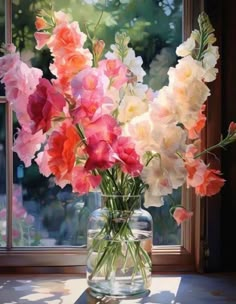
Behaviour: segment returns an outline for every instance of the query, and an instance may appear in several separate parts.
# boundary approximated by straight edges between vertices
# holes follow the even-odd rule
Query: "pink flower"
[[[95,118],[96,118],[96,113],[100,107],[99,106],[98,102],[94,99],[90,99],[92,100],[80,100],[81,105],[79,107],[72,109],[71,108],[70,114],[73,119],[74,124],[75,123],[79,123],[83,125],[87,125],[88,124]]]
[[[197,195],[204,196],[210,196],[214,195],[219,192],[221,188],[224,184],[225,180],[221,178],[220,177],[219,175],[221,174],[219,170],[209,169],[207,169],[203,177],[203,183],[196,187],[195,190]]]
[[[50,33],[44,32],[35,32],[34,35],[35,38],[37,43],[36,48],[38,50],[42,49],[48,42],[51,36]]]
[[[86,125],[85,132],[86,137],[88,140],[88,144],[90,141],[92,137],[93,142],[98,141],[96,142],[103,140],[111,144],[114,142],[121,133],[121,129],[114,117],[110,116],[112,115],[105,114],[100,117],[96,120]]]
[[[11,53],[13,54],[8,54],[2,57],[0,57],[0,78],[4,77],[4,75],[16,65],[20,63],[20,58],[19,53]]]
[[[39,152],[37,155],[37,158],[35,160],[39,168],[39,172],[43,175],[47,177],[49,177],[51,173],[51,171],[48,164],[49,159],[50,159],[48,154],[47,151],[47,147],[45,147],[43,152]]]
[[[55,89],[47,79],[43,78],[39,80],[39,84],[37,85],[36,90],[33,94],[29,96],[29,100],[27,108],[28,113],[32,121],[31,129],[33,134],[42,129],[44,133],[51,128],[52,119],[58,116],[60,116],[64,106],[65,106],[66,102],[63,96],[55,90]]]
[[[45,139],[45,135],[42,134],[42,130],[34,134],[33,134],[23,128],[22,129],[18,129],[18,133],[17,137],[14,142],[13,151],[17,153],[19,157],[24,163],[27,168],[31,165],[31,161],[34,157],[36,152],[40,149],[42,143],[44,143]]]
[[[173,216],[173,217],[179,226],[183,221],[184,221],[192,217],[193,213],[194,212],[188,211],[184,208],[182,207],[175,207],[175,209],[172,216]]]
[[[84,167],[88,170],[92,170],[98,168],[104,170],[112,167],[115,163],[117,159],[117,155],[113,150],[111,146],[107,141],[103,140],[97,141],[97,138],[90,136],[90,141],[87,147],[86,148],[86,153],[87,151],[89,157]]]
[[[96,100],[100,105],[101,103],[101,99],[104,97],[106,88],[107,88],[109,83],[109,79],[102,73],[102,71],[96,68],[92,68],[88,67],[79,73],[72,79],[71,84],[73,97],[79,101],[80,99],[87,100]]]
[[[99,175],[95,176],[85,169],[82,167],[76,166],[73,168],[72,175],[72,183],[73,191],[81,194],[88,193],[90,190],[95,188],[100,184],[101,180],[101,176]]]
[[[60,11],[56,11],[58,12],[54,12],[54,16],[56,24],[58,25],[62,23],[67,23],[71,20],[69,20],[69,15],[64,13],[65,12]]]
[[[111,85],[115,87],[116,89],[120,89],[122,85],[128,81],[127,74],[128,70],[126,66],[118,59],[107,59],[99,62],[99,68],[103,70],[105,74],[110,80]]]
[[[39,81],[39,79],[42,75],[42,71],[36,68],[29,68],[25,63],[21,61],[17,62],[10,69],[5,75],[2,81],[5,85],[6,89],[6,97],[11,104],[13,109],[16,113],[17,118],[20,124],[26,129],[28,129],[31,121],[27,111],[28,98],[34,91]]]
[[[143,168],[143,166],[140,162],[140,158],[138,154],[136,153],[134,144],[129,137],[119,137],[116,143],[115,144],[114,150],[117,152],[118,156],[121,161],[121,167],[123,172],[128,173],[133,176],[138,176],[140,175]]]

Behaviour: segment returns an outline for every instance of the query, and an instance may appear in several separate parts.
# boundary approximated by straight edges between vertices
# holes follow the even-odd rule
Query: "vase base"
[[[94,298],[101,300],[105,298],[108,299],[126,299],[128,300],[142,298],[149,295],[150,294],[150,290],[148,290],[138,291],[133,293],[121,295],[122,294],[116,294],[104,292],[105,293],[97,291],[90,288],[89,287],[88,291],[90,295]]]

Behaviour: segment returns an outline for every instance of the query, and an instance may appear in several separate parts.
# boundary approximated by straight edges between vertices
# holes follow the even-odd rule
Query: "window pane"
[[[4,1],[1,1],[0,4],[0,46],[1,46],[3,42],[4,44],[5,39],[4,34],[5,36],[5,23],[4,6]],[[3,96],[4,94],[3,86],[0,82],[0,96]],[[2,55],[0,52],[0,56]]]
[[[5,104],[0,104],[0,233],[0,247],[6,246],[6,165],[5,144]]]
[[[5,36],[5,16],[4,1],[1,1],[0,4],[0,44],[2,44],[3,43],[5,39],[4,34]]]
[[[115,32],[126,31],[131,39],[130,46],[134,47],[135,53],[143,57],[143,67],[147,73],[144,80],[156,91],[167,83],[167,74],[168,68],[176,63],[175,50],[182,40],[182,0],[147,1],[131,0],[124,1],[114,0],[107,1],[103,0],[97,1],[97,5],[88,5],[86,0],[70,0],[66,1],[58,0],[55,3],[55,10],[64,9],[72,14],[74,20],[79,20],[81,29],[85,32],[85,22],[89,32],[93,29],[103,10],[105,10],[96,34],[99,39],[103,39],[106,43],[107,50],[114,41]],[[73,245],[84,246],[86,241],[86,222],[89,215],[99,204],[98,194],[94,193],[81,197],[71,193],[70,187],[61,189],[54,184],[53,178],[47,179],[40,175],[36,163],[26,169],[14,154],[14,179],[16,195],[15,203],[20,210],[22,215],[20,222],[23,228],[23,237],[14,240],[14,245],[19,246],[35,245],[36,246]],[[48,67],[50,60],[50,55],[48,50],[35,51],[35,42],[33,37],[34,29],[35,12],[41,8],[45,8],[47,1],[34,1],[22,0],[13,2],[13,40],[24,59],[33,65],[42,68],[45,76],[51,77]],[[172,202],[168,199],[162,208],[148,208],[154,219],[154,244],[160,245],[173,244],[180,244],[180,229],[169,214],[169,206]],[[181,189],[172,196],[180,203],[181,201]],[[19,219],[15,218],[14,224],[16,227]],[[14,126],[16,132],[16,122]]]

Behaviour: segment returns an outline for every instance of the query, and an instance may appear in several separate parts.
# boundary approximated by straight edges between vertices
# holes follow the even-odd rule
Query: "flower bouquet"
[[[125,32],[117,33],[108,53],[103,54],[105,42],[81,31],[78,22],[70,21],[70,17],[61,11],[57,12],[42,10],[35,20],[37,48],[49,47],[53,60],[49,67],[51,72],[55,77],[50,80],[43,77],[40,69],[28,66],[22,60],[12,44],[3,46],[5,54],[0,60],[0,81],[5,84],[6,96],[16,114],[20,127],[17,132],[13,149],[28,168],[33,161],[37,162],[40,172],[47,177],[54,175],[55,183],[61,187],[71,184],[74,192],[81,194],[99,188],[103,194],[105,209],[96,212],[90,218],[88,236],[88,283],[93,290],[114,295],[132,294],[144,291],[149,286],[151,277],[150,240],[152,236],[152,224],[150,216],[140,209],[140,196],[144,195],[144,206],[162,206],[164,196],[171,196],[172,192],[186,183],[188,187],[195,188],[196,195],[209,196],[216,194],[224,184],[220,171],[210,168],[210,164],[205,164],[201,156],[219,147],[224,147],[236,140],[236,123],[231,122],[227,135],[212,147],[200,151],[200,134],[206,123],[205,102],[210,93],[207,83],[214,80],[218,71],[215,67],[219,56],[213,29],[206,14],[202,13],[199,17],[199,30],[194,30],[189,38],[177,48],[176,53],[180,58],[175,66],[168,70],[169,84],[156,92],[143,83],[142,57],[136,57],[134,50],[129,47],[129,38]],[[169,211],[178,224],[192,216],[192,212],[185,209],[181,206],[174,205]],[[86,38],[90,40],[92,49],[84,48]]]

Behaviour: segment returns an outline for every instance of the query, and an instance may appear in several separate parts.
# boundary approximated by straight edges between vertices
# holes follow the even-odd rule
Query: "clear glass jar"
[[[87,270],[87,281],[92,293],[111,296],[124,297],[145,293],[148,289],[151,283],[151,260],[153,229],[152,218],[150,214],[141,208],[141,196],[132,196],[102,195],[102,202],[103,207],[94,211],[89,218],[88,227],[88,247]]]

